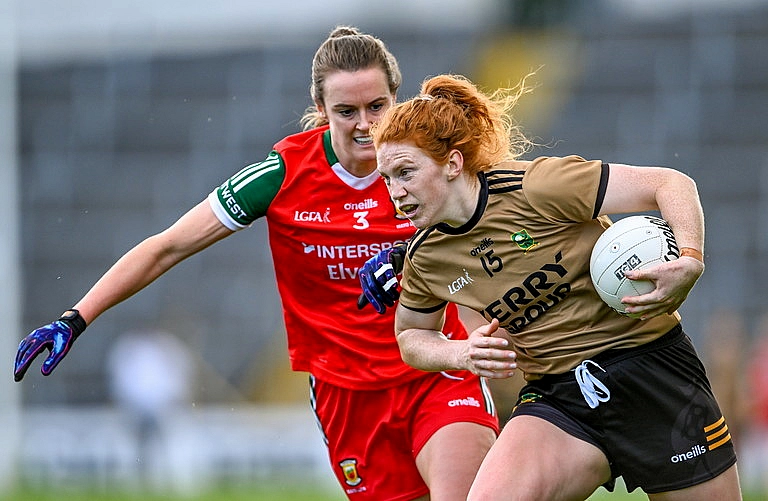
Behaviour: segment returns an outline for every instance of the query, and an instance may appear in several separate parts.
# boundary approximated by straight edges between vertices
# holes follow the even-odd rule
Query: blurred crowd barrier
[[[39,407],[24,409],[22,417],[22,441],[19,464],[21,482],[30,485],[54,485],[58,488],[93,486],[114,489],[164,491],[189,495],[223,482],[229,485],[252,485],[262,481],[272,484],[281,482],[292,483],[311,482],[331,489],[336,485],[327,462],[327,452],[308,405],[286,406],[264,406],[215,407],[175,409],[160,417],[151,440],[147,444],[135,431],[131,416],[115,407]]]

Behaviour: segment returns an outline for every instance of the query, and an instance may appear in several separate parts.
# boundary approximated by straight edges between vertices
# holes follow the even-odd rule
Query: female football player
[[[332,468],[348,498],[358,500],[464,500],[480,463],[498,434],[498,420],[484,380],[469,371],[427,373],[411,368],[402,361],[394,334],[394,314],[380,315],[370,308],[359,310],[354,306],[359,292],[357,271],[368,257],[405,241],[416,231],[410,222],[397,214],[378,172],[370,128],[394,102],[402,78],[396,61],[381,40],[350,27],[337,27],[320,47],[313,60],[311,94],[315,106],[304,116],[305,131],[279,140],[265,160],[246,167],[216,187],[209,196],[163,232],[146,239],[119,259],[79,302],[60,319],[29,334],[20,345],[15,366],[15,379],[20,380],[34,358],[46,348],[52,351],[41,367],[43,374],[50,374],[79,334],[101,314],[145,287],[179,262],[246,227],[259,217],[266,217],[278,288],[282,301],[292,369],[310,373],[311,402],[328,447]],[[454,310],[448,313],[443,332],[451,338],[468,337]],[[472,335],[481,336],[489,331],[487,325]]]
[[[396,206],[419,229],[407,246],[395,328],[404,359],[414,367],[434,371],[474,367],[465,354],[489,341],[487,337],[452,341],[438,330],[447,302],[468,306],[505,329],[494,334],[507,337],[527,382],[508,423],[484,460],[469,494],[469,500],[584,500],[602,484],[610,489],[620,475],[630,491],[640,487],[653,500],[741,499],[733,442],[696,351],[681,326],[677,311],[703,271],[704,218],[695,182],[675,169],[587,161],[579,157],[540,157],[528,162],[519,159],[532,145],[512,121],[509,113],[526,86],[485,94],[464,77],[444,75],[425,80],[420,96],[390,108],[373,130],[379,168]],[[590,250],[609,222],[605,215],[658,210],[674,231],[681,251],[678,259],[643,270],[627,272],[627,278],[652,280],[657,287],[651,293],[623,299],[629,314],[622,316],[599,299],[589,275]],[[488,360],[485,370],[507,370],[500,361]]]

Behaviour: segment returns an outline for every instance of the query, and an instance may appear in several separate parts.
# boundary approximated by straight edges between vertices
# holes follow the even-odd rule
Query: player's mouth
[[[354,137],[353,140],[358,144],[363,146],[367,146],[373,144],[373,139],[371,135],[368,135],[364,136]]]
[[[418,204],[403,204],[398,207],[399,211],[408,218],[411,219],[416,213],[418,208]]]

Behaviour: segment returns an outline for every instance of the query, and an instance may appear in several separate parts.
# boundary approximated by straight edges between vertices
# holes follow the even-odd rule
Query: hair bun
[[[362,33],[358,29],[350,26],[338,26],[330,33],[329,38],[336,38],[344,36],[360,35]]]

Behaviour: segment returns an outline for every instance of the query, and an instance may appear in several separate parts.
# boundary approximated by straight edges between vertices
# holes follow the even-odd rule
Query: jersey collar
[[[323,140],[324,148],[326,159],[329,165],[332,166],[335,164],[340,163],[333,149],[332,145],[330,129],[327,129],[323,134]]]
[[[438,223],[435,227],[437,230],[443,233],[453,235],[460,235],[468,232],[476,226],[486,209],[488,198],[488,185],[485,173],[481,171],[477,174],[480,184],[480,190],[477,204],[473,214],[469,220],[459,227],[453,227],[446,223]]]
[[[336,175],[340,179],[346,184],[351,187],[358,190],[364,190],[376,182],[380,177],[379,173],[375,170],[366,177],[360,178],[354,176],[345,169],[340,163],[333,149],[332,144],[330,130],[326,130],[323,134],[323,142],[326,159],[331,168]]]

